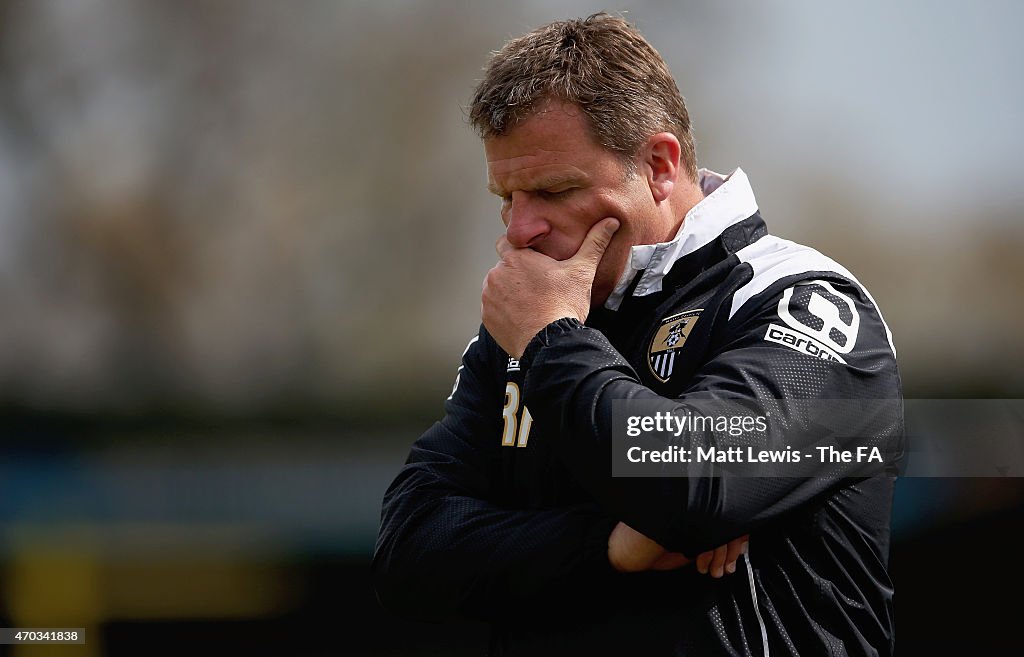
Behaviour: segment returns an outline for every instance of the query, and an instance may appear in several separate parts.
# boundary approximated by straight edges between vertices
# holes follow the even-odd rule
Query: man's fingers
[[[714,549],[714,556],[709,568],[711,576],[714,578],[719,578],[723,576],[728,551],[727,544]]]
[[[749,535],[743,535],[727,544],[700,554],[696,560],[696,569],[702,574],[709,574],[715,578],[721,578],[725,573],[731,574],[736,571],[736,563],[740,556],[748,551]]]
[[[594,225],[590,230],[578,251],[572,259],[585,262],[596,268],[602,258],[614,234],[619,228],[619,221],[613,218],[606,218]]]
[[[729,542],[727,546],[726,566],[725,567],[726,572],[730,574],[734,573],[736,569],[736,563],[739,558],[745,551],[749,535],[745,535]]]
[[[709,566],[714,555],[714,551],[712,550],[703,553],[699,555],[696,561],[696,566],[699,573],[704,574],[708,573]]]
[[[496,251],[499,258],[500,259],[504,258],[505,253],[515,250],[515,248],[510,244],[505,235],[501,235],[496,242]]]

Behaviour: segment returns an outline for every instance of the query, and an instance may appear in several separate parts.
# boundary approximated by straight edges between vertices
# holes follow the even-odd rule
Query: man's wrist
[[[527,369],[540,350],[547,346],[558,336],[584,329],[584,325],[576,318],[567,316],[553,321],[539,330],[527,344],[522,355],[519,359],[522,369]]]

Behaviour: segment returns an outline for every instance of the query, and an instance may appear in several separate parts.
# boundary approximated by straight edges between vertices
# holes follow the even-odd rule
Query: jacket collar
[[[639,245],[632,247],[630,259],[605,305],[609,310],[616,310],[621,304],[634,280],[639,276],[639,280],[632,292],[633,296],[645,296],[661,291],[663,280],[678,260],[694,252],[718,238],[727,228],[755,214],[758,208],[746,174],[738,168],[726,176],[704,169],[698,171],[698,180],[705,197],[687,213],[679,230],[671,241],[648,245]]]

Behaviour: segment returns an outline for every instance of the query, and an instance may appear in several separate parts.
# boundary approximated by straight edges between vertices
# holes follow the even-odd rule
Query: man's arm
[[[496,349],[483,327],[465,352],[455,389],[446,404],[446,416],[417,439],[405,464],[385,495],[378,539],[373,560],[374,584],[381,604],[398,613],[424,619],[459,617],[489,619],[524,613],[523,601],[557,603],[559,597],[581,591],[587,584],[613,572],[607,558],[607,539],[616,522],[594,504],[532,511],[499,506],[502,495],[495,485],[500,479],[500,399],[490,362]]]
[[[843,363],[824,361],[764,339],[770,324],[779,322],[776,310],[783,291],[767,292],[746,312],[741,312],[729,330],[730,337],[678,399],[663,398],[642,384],[630,366],[601,333],[572,319],[557,320],[541,330],[528,346],[521,362],[527,373],[523,393],[536,421],[556,425],[562,459],[580,482],[612,514],[670,550],[693,555],[775,519],[835,487],[840,478],[728,477],[611,478],[612,401],[618,399],[642,401],[663,412],[676,413],[699,401],[729,398],[771,403],[779,399],[772,422],[791,431],[794,439],[813,432],[786,401],[817,399],[900,399],[900,385],[894,357],[886,340],[880,316],[859,286],[851,282],[833,281],[836,290],[854,301],[860,320],[860,339]],[[715,444],[714,433],[692,431],[684,435],[683,447]],[[900,435],[902,417],[893,416],[892,437]],[[849,435],[857,435],[862,427],[851,426]]]
[[[405,464],[385,495],[373,565],[374,583],[380,602],[391,610],[412,617],[431,620],[460,617],[482,619],[507,618],[511,610],[520,615],[590,598],[588,591],[600,590],[605,577],[616,575],[616,570],[672,570],[690,562],[680,554],[669,552],[618,522],[594,503],[530,511],[511,507],[500,488],[500,391],[496,391],[489,359],[498,349],[482,326],[479,336],[466,349],[453,393],[446,404],[446,416],[417,439]],[[700,571],[716,576],[733,570],[746,536],[696,558]],[[630,537],[617,553],[609,554],[609,537],[614,529],[618,535]]]

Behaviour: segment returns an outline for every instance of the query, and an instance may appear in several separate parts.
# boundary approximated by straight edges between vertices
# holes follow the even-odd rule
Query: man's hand
[[[616,219],[606,218],[593,226],[575,255],[564,261],[558,261],[529,248],[514,248],[503,235],[495,245],[501,261],[486,275],[483,285],[481,312],[483,324],[500,346],[513,357],[520,358],[532,338],[549,323],[567,317],[585,321],[590,311],[591,291],[597,268],[619,224]]]
[[[620,521],[613,530],[608,540],[608,557],[612,566],[621,572],[637,572],[649,570],[672,570],[691,563],[690,559],[680,553],[669,552],[659,544]],[[747,552],[749,535],[745,535],[731,541],[727,544],[701,554],[697,558],[697,570],[703,574],[710,573],[713,578],[720,578],[726,573],[734,573],[739,556]]]

